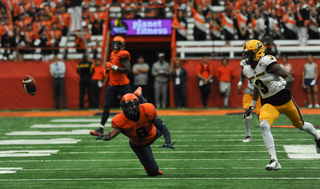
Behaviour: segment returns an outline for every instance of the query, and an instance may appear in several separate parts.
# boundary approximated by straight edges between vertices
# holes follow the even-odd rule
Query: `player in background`
[[[130,146],[135,153],[136,154],[148,175],[151,176],[163,175],[163,172],[159,168],[156,162],[151,149],[150,145],[153,144],[156,139],[163,135],[165,139],[165,144],[159,148],[166,148],[175,149],[171,143],[171,136],[169,131],[167,127],[157,114],[154,105],[146,102],[143,96],[141,86],[133,93],[128,93],[124,95],[121,99],[120,106],[123,112],[120,113],[113,117],[112,122],[112,129],[104,134],[100,135],[97,139],[101,139],[106,141],[110,141],[120,133],[122,133],[128,137]]]
[[[303,119],[299,109],[291,95],[290,90],[284,87],[288,83],[293,83],[295,78],[278,64],[276,59],[273,55],[264,55],[264,46],[262,42],[257,40],[251,40],[243,46],[243,57],[248,65],[243,68],[243,73],[254,85],[254,91],[253,98],[249,107],[244,111],[244,117],[250,116],[259,97],[261,94],[261,102],[262,106],[259,117],[260,125],[265,145],[271,158],[270,164],[265,165],[265,169],[269,171],[272,170],[280,170],[281,166],[277,158],[273,137],[270,128],[272,124],[278,117],[282,113],[287,116],[295,127],[305,131],[314,137],[316,144],[316,151],[320,154],[320,134],[311,123],[307,122]]]
[[[254,88],[253,84],[248,80],[248,82],[247,86],[244,91],[243,100],[243,108],[244,110],[248,108],[249,108],[251,101],[252,101]],[[251,114],[248,116],[243,118],[246,132],[246,138],[242,141],[245,142],[250,142],[252,141],[251,132],[251,128],[250,128],[252,116]],[[240,63],[241,68],[242,68],[241,72],[241,76],[239,81],[238,84],[238,94],[241,95],[243,90],[242,86],[244,83],[246,78],[243,73],[242,71],[245,66],[247,65],[245,60],[242,60]],[[259,117],[261,106],[260,98],[259,97],[257,104],[255,105],[256,113],[257,117],[260,118]]]
[[[113,40],[111,46],[112,50],[110,60],[106,65],[106,71],[109,72],[109,84],[107,88],[105,93],[105,97],[104,108],[101,120],[101,125],[98,129],[94,131],[90,131],[90,135],[96,135],[103,134],[104,130],[104,126],[109,116],[110,110],[116,100],[116,99],[119,94],[122,96],[127,93],[131,92],[130,82],[127,75],[131,70],[130,59],[131,59],[129,51],[124,50],[125,46],[125,42],[124,38],[120,36],[116,36]]]

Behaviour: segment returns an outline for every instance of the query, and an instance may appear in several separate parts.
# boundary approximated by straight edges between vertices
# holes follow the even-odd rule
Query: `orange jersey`
[[[121,85],[125,85],[130,83],[129,78],[128,80],[127,74],[118,72],[119,71],[111,70],[110,69],[109,76],[109,84],[112,86]],[[124,50],[119,50],[121,51],[112,51],[110,60],[112,64],[113,64],[119,67],[123,67],[121,61],[120,63],[120,58],[131,60],[130,54],[128,51]]]
[[[225,82],[229,82],[231,81],[231,77],[234,76],[234,71],[232,67],[230,66],[225,66],[227,67],[221,66],[218,68],[217,75],[215,76],[219,77],[219,81]]]
[[[100,66],[95,66],[94,69],[94,73],[92,77],[92,80],[103,80],[105,71],[104,67],[102,65]]]
[[[203,65],[205,64],[201,64],[197,65],[197,72],[195,73],[200,74],[205,78],[206,78],[210,77],[208,76],[212,74],[213,76],[213,69],[212,65],[207,65],[209,64]]]
[[[136,122],[127,118],[124,114],[123,112],[119,114],[116,115],[112,120],[112,127],[115,128],[121,129],[122,133],[128,137],[136,146],[141,146],[146,145],[152,141],[156,135],[156,128],[153,123],[153,120],[156,115],[156,111],[154,105],[150,103],[143,103],[145,104],[141,104],[139,108],[140,112],[140,117],[138,121]]]

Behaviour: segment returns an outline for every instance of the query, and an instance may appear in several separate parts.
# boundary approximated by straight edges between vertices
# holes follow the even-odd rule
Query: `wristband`
[[[250,106],[254,106],[253,107],[255,106],[257,101],[256,100],[252,100]]]
[[[114,64],[113,68],[114,70],[118,70],[118,66],[115,66]]]
[[[238,84],[238,86],[242,86],[243,85],[242,81],[239,81]]]

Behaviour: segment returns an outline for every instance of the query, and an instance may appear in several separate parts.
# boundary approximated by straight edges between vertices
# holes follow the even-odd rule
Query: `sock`
[[[101,122],[101,126],[100,127],[104,128],[104,126],[107,121],[109,116],[110,110],[104,110],[102,115]]]
[[[140,97],[140,104],[147,103],[147,102],[142,94]]]
[[[274,140],[272,134],[270,130],[270,125],[266,120],[262,120],[260,123],[260,126],[262,133],[265,145],[271,158],[277,160],[277,158],[274,144]]]
[[[251,125],[251,119],[245,118],[244,121],[246,133],[246,136],[251,136],[250,123]]]
[[[312,124],[308,122],[304,122],[304,124],[302,128],[300,129],[303,130],[310,134],[316,139],[320,139],[320,133],[316,130]]]

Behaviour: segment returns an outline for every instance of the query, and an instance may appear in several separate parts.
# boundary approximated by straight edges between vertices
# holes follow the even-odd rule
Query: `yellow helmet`
[[[245,59],[247,63],[247,64],[251,65],[254,69],[257,63],[265,53],[264,52],[264,46],[262,42],[258,40],[251,40],[247,42],[243,45],[243,55],[242,53],[243,59]]]

